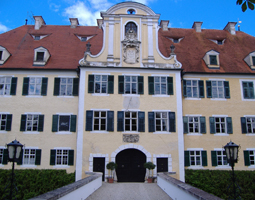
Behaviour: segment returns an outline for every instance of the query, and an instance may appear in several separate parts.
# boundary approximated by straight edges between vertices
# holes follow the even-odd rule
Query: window
[[[218,150],[216,151],[211,151],[211,154],[212,166],[226,166],[228,165],[227,160],[226,154],[224,150]]]
[[[207,52],[206,53],[203,58],[203,59],[205,63],[209,69],[219,69],[220,67],[219,54],[220,53],[214,50],[212,50]],[[217,44],[217,40],[211,40],[214,42]]]
[[[34,165],[35,163],[35,158],[36,150],[34,149],[24,149],[23,158],[23,164],[26,165]]]
[[[255,56],[252,56],[252,63],[254,67],[255,65]]]
[[[183,83],[183,95],[184,97],[193,98],[204,98],[204,81],[202,80],[185,80],[184,78]]]
[[[179,39],[173,39],[174,44],[175,43],[179,43]]]
[[[50,57],[50,53],[49,52],[46,48],[42,47],[37,47],[39,48],[34,49],[34,54],[33,65],[36,66],[42,66],[46,65],[46,64]],[[35,40],[35,36],[33,36],[34,38]],[[40,39],[42,39],[41,36]]]
[[[76,132],[76,115],[53,115],[52,130],[52,132]]]
[[[69,165],[73,165],[74,163],[74,150],[64,149],[51,149],[50,165],[62,165],[66,166]]]
[[[0,165],[7,165],[8,163],[8,150],[4,148],[0,148]]]
[[[34,114],[23,114],[25,115],[21,115],[21,120],[20,131],[25,132],[25,131],[32,132],[41,132],[43,131],[44,121],[44,115]]]
[[[79,78],[68,78],[62,77],[64,78],[55,78],[54,81],[54,96],[78,96],[79,82]]]
[[[118,116],[117,131],[138,132],[145,132],[145,112],[129,111],[118,111]]]
[[[190,151],[185,151],[185,166],[207,166],[207,152],[202,150],[188,150]]]
[[[254,82],[252,81],[243,81],[242,84],[243,94],[243,98],[246,99],[254,99]]]
[[[223,40],[217,40],[217,44],[220,45],[224,44],[223,43]]]
[[[185,116],[183,117],[184,129],[184,133],[206,133],[206,121],[205,117],[199,116]]]
[[[0,126],[0,131],[11,131],[12,118],[12,114],[0,114],[0,124],[1,128]]]
[[[37,95],[46,96],[47,94],[47,88],[48,78],[42,77],[24,77],[23,82],[23,88],[22,95]]]
[[[3,51],[0,51],[0,60],[2,60]]]
[[[255,163],[255,150],[245,150],[244,153],[244,158],[245,166],[248,166],[253,165],[254,167]]]
[[[207,98],[230,98],[230,89],[229,82],[227,81],[221,81],[216,80],[214,81],[206,81],[207,93]]]
[[[255,133],[255,117],[241,117],[241,123],[242,131],[243,135],[245,133],[253,133],[251,134]]]
[[[3,148],[0,148],[0,165],[3,164],[4,150]]]
[[[2,46],[0,46],[0,65],[4,64],[8,59],[11,55],[7,49]]]
[[[44,52],[37,52],[36,61],[44,61]]]
[[[87,42],[87,37],[81,37],[81,41],[85,42],[86,40]]]
[[[209,118],[210,122],[210,133],[214,134],[215,133],[226,133],[231,134],[233,133],[232,128],[232,118],[230,117],[211,117]]]
[[[17,79],[17,77],[0,77],[0,95],[16,95]]]
[[[210,65],[218,65],[217,62],[217,56],[215,55],[209,55],[210,61]]]
[[[133,31],[136,35],[137,31],[137,27],[135,23],[131,22],[130,22],[126,24],[125,29],[125,33],[129,32],[127,31]]]
[[[149,124],[149,132],[175,132],[176,127],[175,122],[175,112],[148,112],[148,117],[149,121],[148,126]]]
[[[255,52],[252,52],[248,54],[244,59],[244,60],[249,67],[253,70],[255,69]]]
[[[34,40],[40,40],[40,36],[34,36]]]
[[[130,9],[126,12],[131,15],[133,14],[137,14],[136,13],[134,9]]]
[[[143,94],[144,92],[143,80],[143,76],[132,76],[127,75],[123,76],[119,76],[119,94]]]
[[[114,131],[114,111],[86,111],[86,131]]]
[[[88,86],[88,93],[103,94],[113,94],[114,92],[114,76],[112,75],[89,75]]]
[[[155,76],[150,76],[148,77],[149,89],[149,94],[152,95],[173,95],[173,77]]]

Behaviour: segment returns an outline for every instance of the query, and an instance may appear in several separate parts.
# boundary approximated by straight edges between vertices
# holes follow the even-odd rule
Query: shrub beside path
[[[173,200],[155,183],[114,183],[112,184],[103,182],[102,186],[99,189],[89,196],[86,200],[117,200]]]

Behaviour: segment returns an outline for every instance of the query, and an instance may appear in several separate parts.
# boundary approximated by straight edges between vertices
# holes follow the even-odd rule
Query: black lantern
[[[231,141],[225,145],[224,148],[226,153],[227,161],[231,166],[235,164],[233,163],[237,163],[238,159],[238,154],[239,148],[240,146],[235,144],[235,143]]]
[[[23,145],[17,141],[15,138],[15,140],[8,144],[7,143],[8,154],[8,158],[9,162],[18,162],[20,157],[20,155]]]

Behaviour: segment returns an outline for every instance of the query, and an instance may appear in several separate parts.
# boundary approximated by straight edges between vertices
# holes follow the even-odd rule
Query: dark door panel
[[[157,158],[157,172],[168,172],[168,158]]]
[[[101,172],[103,173],[102,180],[103,181],[104,181],[105,173],[105,158],[98,157],[94,157],[93,160],[93,172]]]

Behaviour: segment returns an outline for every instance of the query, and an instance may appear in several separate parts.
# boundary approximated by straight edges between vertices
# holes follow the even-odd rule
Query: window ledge
[[[133,131],[128,131],[124,132],[121,133],[125,134],[139,134],[141,132]]]
[[[211,100],[216,101],[227,101],[227,99],[225,98],[211,98]]]
[[[241,100],[246,101],[255,101],[255,99],[246,99],[244,98]]]
[[[9,98],[13,96],[11,95],[0,95],[0,97],[4,97],[2,98],[6,97],[4,98]]]
[[[252,165],[248,166],[248,168],[250,168],[255,169],[255,165]]]
[[[26,165],[28,164],[24,165],[23,164],[19,167],[26,168],[37,168],[37,166],[35,165]]]
[[[201,100],[201,98],[191,97],[185,97],[185,100]]]
[[[133,96],[140,97],[140,94],[122,94],[122,96]]]
[[[106,131],[92,131],[89,133],[98,133],[101,134],[99,133],[104,134],[108,134],[110,132]]]
[[[67,134],[65,135],[69,134],[72,134],[72,132],[68,131],[61,131],[59,132],[55,132],[55,134]]]
[[[215,133],[214,136],[228,136],[233,134],[221,133]]]
[[[204,167],[202,166],[189,166],[188,169],[204,169]]]
[[[104,93],[106,94],[102,93],[93,93],[92,96],[109,96],[109,94],[108,94]]]
[[[36,131],[27,131],[23,132],[23,134],[40,134],[40,132]]]
[[[0,167],[4,167],[6,165],[0,164]]]
[[[56,97],[61,98],[74,98],[74,96],[70,95],[72,96],[66,95],[60,95]]]
[[[255,133],[248,133],[245,135],[250,136],[255,136]]]
[[[53,168],[70,168],[70,166],[66,165],[54,165]]]
[[[0,131],[0,134],[5,134],[9,132],[6,131]]]
[[[159,94],[155,94],[151,96],[154,97],[170,97],[170,95],[165,95]]]
[[[219,169],[230,169],[232,168],[228,165],[223,165],[221,166],[217,166],[214,168]]]
[[[26,95],[27,98],[42,98],[44,96],[38,95]]]
[[[158,132],[153,132],[153,134],[171,134],[171,132],[164,131],[160,132],[162,131],[156,131]]]
[[[204,134],[200,133],[188,133],[185,135],[194,136],[202,136]]]

